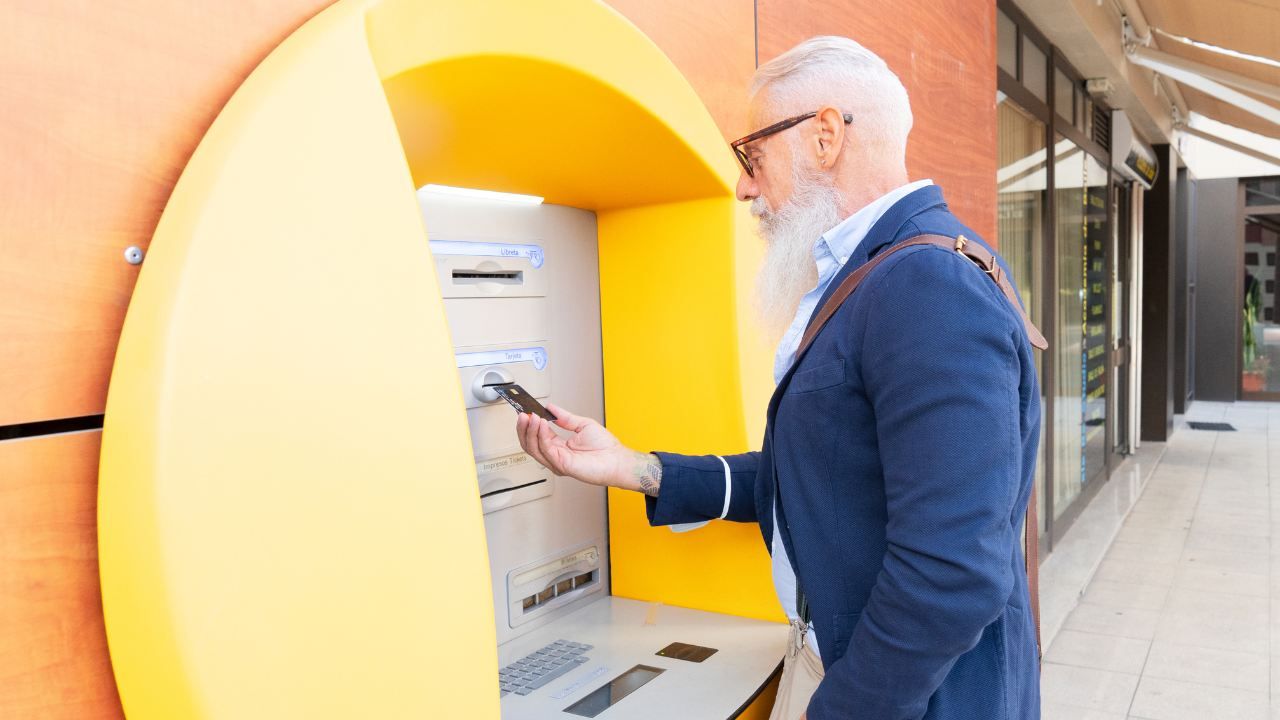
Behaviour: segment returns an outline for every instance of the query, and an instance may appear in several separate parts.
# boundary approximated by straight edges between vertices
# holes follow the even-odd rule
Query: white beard
[[[805,174],[797,170],[793,178],[793,194],[789,201],[776,212],[770,212],[763,198],[756,198],[751,205],[751,213],[759,219],[759,232],[767,245],[764,261],[757,277],[756,292],[757,309],[770,344],[776,344],[791,324],[803,296],[816,286],[818,277],[812,250],[820,236],[840,221],[840,194],[824,177]]]

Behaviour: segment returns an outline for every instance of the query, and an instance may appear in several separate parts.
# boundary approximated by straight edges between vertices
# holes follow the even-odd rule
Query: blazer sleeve
[[[846,654],[831,666],[809,705],[809,720],[858,717],[862,720],[914,720],[925,715],[930,699],[959,657],[976,646],[986,628],[1002,613],[1014,590],[1014,558],[1021,554],[1013,508],[1022,490],[1018,347],[1026,341],[994,283],[962,256],[932,247],[907,252],[865,289],[871,294],[863,341],[861,372],[874,412],[886,494],[887,550],[864,610],[855,623]]]
[[[657,451],[664,473],[657,498],[646,496],[646,509],[650,524],[655,526],[704,521],[721,517],[738,522],[753,522],[757,520],[754,498],[755,485],[760,453],[756,452],[723,456],[691,456]],[[728,463],[730,479],[726,484],[725,466],[720,457]],[[728,511],[724,515],[727,501]]]

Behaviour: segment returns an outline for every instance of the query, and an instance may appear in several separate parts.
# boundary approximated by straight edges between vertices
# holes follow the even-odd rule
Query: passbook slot
[[[532,611],[556,598],[566,597],[575,590],[583,589],[598,581],[598,571],[594,571],[578,574],[555,581],[540,591],[527,596],[520,602],[524,614]]]
[[[533,245],[451,241],[431,241],[431,247],[442,294],[446,299],[500,297],[542,298],[547,294],[548,282],[541,249]]]
[[[525,566],[508,574],[507,583],[509,622],[513,628],[523,623],[545,615],[570,604],[579,598],[602,589],[599,544],[593,543]]]
[[[497,283],[507,285],[521,285],[524,281],[524,272],[507,270],[494,271],[472,270],[452,270],[452,279],[455,284],[475,284],[485,282]]]

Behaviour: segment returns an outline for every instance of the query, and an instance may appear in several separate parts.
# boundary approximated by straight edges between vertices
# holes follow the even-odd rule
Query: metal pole
[[[1185,125],[1179,125],[1175,129],[1242,154],[1276,165],[1280,167],[1280,158],[1250,147],[1242,145],[1216,135]]]
[[[1141,47],[1134,47],[1129,50],[1128,57],[1132,63],[1151,69],[1163,75],[1197,89],[1275,124],[1280,124],[1280,108],[1253,98],[1185,67],[1181,59]]]
[[[1137,36],[1138,41],[1143,45],[1149,47],[1154,45],[1151,28],[1137,0],[1118,0],[1122,12]],[[1165,78],[1159,78],[1160,84],[1181,118],[1189,118],[1189,107],[1176,84]]]
[[[1280,101],[1280,87],[1212,66],[1165,53],[1148,47],[1134,49],[1134,53],[1163,64],[1200,75],[1223,84],[1275,100]]]

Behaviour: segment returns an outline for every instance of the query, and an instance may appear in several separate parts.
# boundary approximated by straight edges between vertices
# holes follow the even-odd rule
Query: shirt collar
[[[841,267],[850,257],[872,227],[880,217],[902,198],[922,188],[933,185],[932,179],[924,179],[898,187],[881,196],[845,219],[822,235],[814,248],[815,261],[825,254],[834,258]]]

